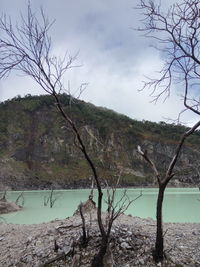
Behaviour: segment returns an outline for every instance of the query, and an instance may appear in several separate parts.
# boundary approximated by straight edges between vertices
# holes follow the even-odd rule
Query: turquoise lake
[[[50,205],[44,206],[44,200],[51,192],[47,190],[41,191],[23,191],[24,201],[24,206],[22,210],[8,214],[1,215],[0,222],[23,224],[29,224],[47,222],[56,219],[63,219],[72,215],[81,201],[83,202],[87,200],[90,190],[86,189],[79,190],[55,190],[54,193],[57,199],[52,209],[48,206]],[[163,220],[166,222],[195,222],[200,223],[200,192],[198,188],[170,188],[166,190],[163,209]],[[130,205],[125,213],[144,218],[150,217],[155,219],[156,205],[156,200],[158,189],[153,188],[137,189],[133,189],[129,188],[127,192],[130,199],[136,198],[142,190],[142,196]],[[15,201],[21,192],[22,191],[8,191],[7,196],[8,200]],[[123,189],[117,189],[117,199],[119,200],[123,192]],[[94,190],[94,199],[96,202],[96,190]],[[106,205],[104,201],[103,205],[103,209],[106,210]],[[106,193],[104,190],[104,197],[106,197]]]

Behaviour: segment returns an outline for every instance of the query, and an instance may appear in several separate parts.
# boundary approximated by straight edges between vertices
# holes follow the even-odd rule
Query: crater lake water
[[[17,212],[1,215],[0,220],[1,222],[21,224],[30,224],[46,222],[57,219],[63,219],[69,216],[72,216],[81,200],[83,202],[87,200],[90,190],[88,189],[82,189],[78,190],[54,190],[54,196],[57,200],[52,208],[44,205],[44,200],[48,198],[50,191],[46,190],[36,191],[23,191],[24,203],[23,209]],[[163,218],[164,222],[193,222],[200,223],[200,192],[198,188],[167,188],[166,190],[163,208]],[[147,218],[149,217],[155,219],[156,207],[156,201],[158,189],[153,188],[135,189],[130,188],[126,190],[130,199],[135,199],[140,194],[141,190],[143,195],[129,206],[125,213],[143,218]],[[22,191],[7,191],[7,199],[11,201],[15,201]],[[123,193],[123,189],[117,189],[116,201],[119,200]],[[96,201],[97,197],[97,193],[94,189],[94,200]],[[104,200],[103,205],[103,210],[106,210],[106,204]],[[106,198],[106,191],[104,191],[104,198]],[[20,198],[19,204],[23,201]]]

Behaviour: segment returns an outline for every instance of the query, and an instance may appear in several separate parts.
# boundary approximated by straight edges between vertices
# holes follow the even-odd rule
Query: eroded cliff
[[[63,120],[58,112],[53,99],[49,96],[27,96],[24,98],[18,97],[0,104],[0,179],[2,188],[17,189],[61,188],[86,187],[90,185],[91,172],[77,145],[73,135],[70,129]],[[121,185],[130,185],[135,186],[154,185],[155,181],[151,170],[136,152],[136,148],[139,143],[146,150],[162,172],[171,158],[181,133],[186,129],[182,126],[170,125],[162,122],[158,124],[146,121],[140,122],[104,108],[100,108],[88,103],[79,100],[71,99],[66,95],[62,95],[61,100],[65,108],[76,123],[91,157],[94,161],[103,183],[105,178],[111,183],[116,181],[117,177],[121,175]],[[198,183],[198,161],[200,154],[200,133],[198,132],[190,138],[184,147],[176,169],[177,174],[173,180],[174,185]]]

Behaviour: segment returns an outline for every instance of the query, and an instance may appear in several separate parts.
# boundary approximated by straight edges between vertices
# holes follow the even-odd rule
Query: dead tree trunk
[[[163,260],[164,238],[163,240],[163,230],[162,213],[162,209],[164,197],[165,186],[163,185],[162,184],[159,188],[158,196],[157,201],[156,215],[157,225],[156,236],[156,240],[154,256],[155,261],[157,261],[158,262]]]
[[[99,251],[94,257],[92,261],[91,267],[103,267],[104,265],[104,257],[107,251],[108,244],[109,240],[108,242],[108,236],[104,237],[106,238],[102,238],[101,246],[100,247]]]
[[[146,150],[144,153],[139,145],[137,148],[138,152],[151,167],[155,174],[159,188],[158,196],[157,199],[156,218],[157,222],[156,237],[155,249],[154,254],[154,258],[156,262],[163,261],[164,257],[164,241],[163,234],[162,209],[163,203],[165,190],[168,184],[175,174],[173,171],[181,152],[183,145],[185,141],[190,135],[194,133],[196,129],[200,126],[200,121],[199,121],[195,124],[181,136],[180,140],[175,150],[174,155],[171,160],[167,169],[164,177],[162,179],[156,165],[149,157]]]
[[[83,206],[82,201],[79,206],[79,210],[82,222],[82,236],[81,245],[84,247],[86,247],[88,242],[88,237],[89,239],[86,229],[85,219],[82,209],[82,204]]]

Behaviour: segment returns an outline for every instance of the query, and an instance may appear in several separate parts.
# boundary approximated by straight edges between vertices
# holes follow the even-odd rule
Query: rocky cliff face
[[[50,96],[40,96],[34,97],[28,96],[24,98],[17,98],[0,104],[0,175],[1,187],[11,189],[24,189],[85,187],[90,185],[91,181],[91,173],[89,168],[76,143],[70,129],[62,119],[59,114]],[[98,108],[90,104],[75,100],[72,101],[68,96],[64,95],[60,98],[67,111],[76,123],[91,157],[94,161],[103,183],[105,178],[111,183],[115,182],[120,174],[121,176],[121,185],[154,185],[154,180],[152,171],[136,152],[136,148],[138,144],[147,150],[152,159],[156,162],[162,173],[173,155],[179,135],[185,130],[183,126],[176,127],[163,123],[157,124],[149,122],[140,122],[133,120],[109,110],[102,108]],[[174,180],[175,184],[183,183],[190,184],[198,181],[198,166],[197,162],[200,155],[200,134],[198,133],[189,140],[182,153],[177,166],[177,174]]]

